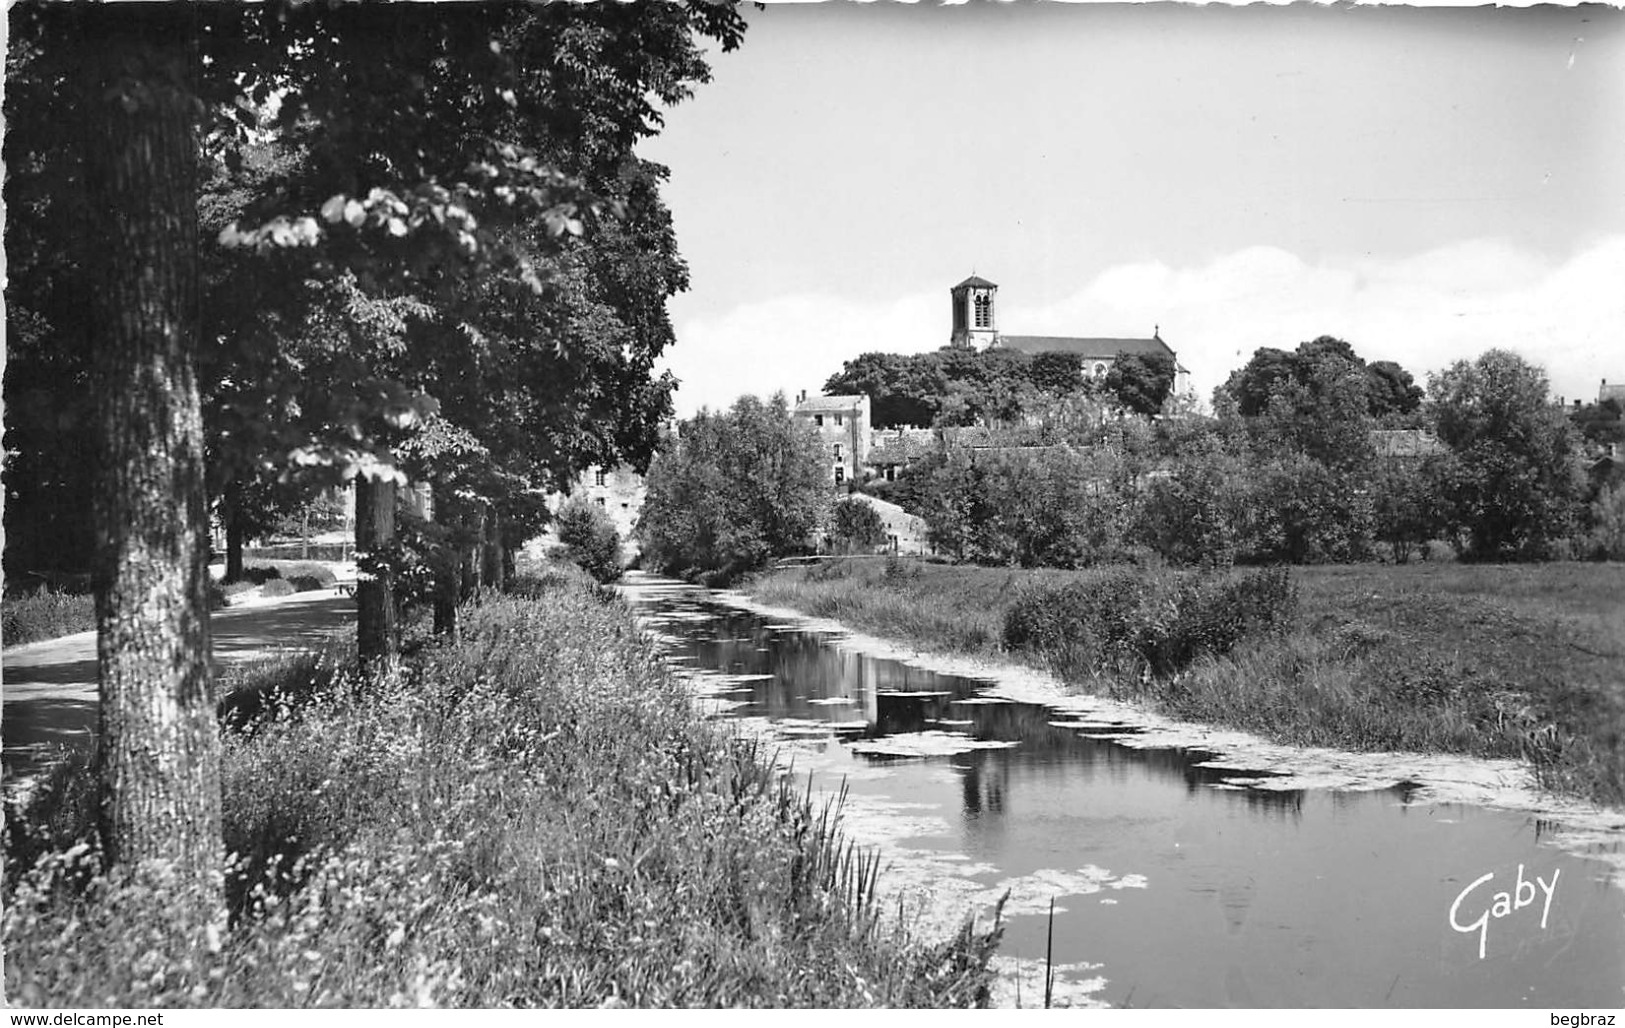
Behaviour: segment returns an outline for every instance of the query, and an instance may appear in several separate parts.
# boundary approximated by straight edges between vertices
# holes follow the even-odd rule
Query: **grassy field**
[[[1007,651],[1003,644],[1006,613],[1026,591],[1060,586],[1109,572],[1024,571],[905,562],[854,561],[839,566],[781,571],[752,580],[745,589],[760,601],[837,619],[857,629],[928,649],[1000,657],[1052,668],[1083,689],[1149,703],[1169,715],[1242,728],[1279,741],[1374,751],[1397,749],[1528,758],[1544,787],[1617,806],[1625,799],[1625,565],[1575,563],[1505,566],[1442,564],[1294,567],[1295,604],[1285,629],[1247,638],[1229,654],[1206,658],[1175,674],[1158,677],[1102,668],[1091,673],[1031,650]]]
[[[4,933],[6,997],[27,1006],[212,1007],[395,1006],[748,1006],[975,1005],[986,1001],[997,928],[931,944],[912,940],[874,904],[875,859],[841,841],[836,815],[772,771],[751,744],[699,716],[623,606],[576,573],[531,587],[532,598],[490,598],[464,611],[458,644],[424,646],[401,675],[361,681],[335,655],[299,657],[237,676],[223,710],[225,844],[234,856],[227,879],[228,909],[213,925],[184,922],[160,883],[100,867],[89,833],[95,803],[84,773],[61,769],[29,812],[8,811]]]

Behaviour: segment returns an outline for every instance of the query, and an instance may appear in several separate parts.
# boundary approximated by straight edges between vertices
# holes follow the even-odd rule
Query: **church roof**
[[[1085,358],[1098,358],[1113,359],[1132,354],[1174,358],[1175,354],[1160,337],[1147,338],[1093,338],[1077,337],[1000,335],[999,346],[1027,354],[1054,352],[1077,354]]]
[[[995,284],[976,275],[973,275],[952,288],[955,290],[968,287],[989,288],[997,288]]]

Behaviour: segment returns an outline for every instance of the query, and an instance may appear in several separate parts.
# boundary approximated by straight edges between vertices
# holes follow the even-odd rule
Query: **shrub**
[[[297,591],[295,585],[290,581],[277,578],[266,581],[261,587],[261,595],[267,597],[278,597],[291,595]]]
[[[1033,586],[1019,595],[1006,612],[1003,636],[1006,647],[1045,653],[1067,665],[1100,665],[1132,637],[1134,621],[1145,595],[1145,577],[1127,569],[1113,569],[1097,577],[1058,586]]]
[[[318,591],[331,587],[316,576],[300,574],[289,577],[283,580],[290,585],[297,592]]]
[[[1292,608],[1294,596],[1286,567],[1275,567],[1237,575],[1225,573],[1160,573],[1117,568],[1096,578],[1057,587],[1041,586],[1028,589],[1007,609],[1003,637],[1007,647],[1037,652],[1062,673],[1092,674],[1116,668],[1165,677],[1184,669],[1203,656],[1228,654],[1245,636],[1282,627]]]
[[[505,590],[512,596],[530,599],[542,599],[552,592],[563,590],[594,592],[600,584],[576,564],[568,563],[547,562],[509,579]],[[612,591],[605,591],[612,595]]]
[[[19,645],[63,636],[95,628],[94,598],[87,595],[77,595],[45,589],[31,594],[6,598],[0,612],[0,634],[5,646]]]
[[[848,578],[852,576],[856,566],[855,562],[848,559],[842,559],[823,560],[808,566],[804,574],[805,580],[812,582],[820,582],[831,581]]]
[[[623,574],[620,537],[607,512],[584,497],[575,497],[565,503],[556,516],[559,540],[564,546],[564,557],[586,571],[601,583],[614,582]]]
[[[1287,568],[1280,566],[1253,571],[1239,576],[1178,576],[1172,591],[1172,602],[1153,602],[1149,616],[1143,614],[1132,646],[1154,675],[1166,676],[1183,669],[1204,655],[1218,656],[1231,652],[1244,637],[1282,627],[1292,608],[1293,596]]]
[[[1239,545],[1238,534],[1249,506],[1246,497],[1247,467],[1239,460],[1212,443],[1181,456],[1167,476],[1149,479],[1135,507],[1129,540],[1150,549],[1169,563],[1204,566],[1227,566],[1234,562]]]
[[[1593,560],[1625,560],[1625,487],[1617,488],[1604,486],[1589,509],[1590,531],[1585,539],[1584,548]]]
[[[856,553],[869,552],[886,541],[887,534],[883,520],[874,507],[864,500],[854,497],[847,497],[834,504],[831,510],[830,544],[832,549],[841,553]]]
[[[288,714],[317,694],[330,690],[340,678],[346,661],[338,650],[297,653],[276,657],[229,672],[218,687],[217,717],[223,728],[231,732],[249,733],[270,719]]]
[[[266,578],[277,578],[290,579],[296,577],[312,578],[320,583],[319,588],[330,588],[337,584],[336,574],[326,565],[317,561],[290,561],[279,561],[274,564],[257,565],[244,571],[263,573]]]
[[[1358,561],[1370,556],[1373,513],[1370,497],[1355,487],[1357,480],[1349,471],[1332,468],[1302,454],[1285,454],[1253,463],[1246,469],[1244,516],[1239,519],[1237,560],[1246,563],[1318,563]]]

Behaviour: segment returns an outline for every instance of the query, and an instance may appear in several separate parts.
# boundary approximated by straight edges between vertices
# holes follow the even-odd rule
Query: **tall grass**
[[[1242,728],[1279,741],[1374,751],[1395,749],[1528,759],[1543,787],[1609,804],[1625,805],[1625,566],[1570,563],[1508,567],[1482,565],[1336,566],[1292,569],[1293,614],[1247,621],[1246,610],[1280,590],[1209,591],[1218,604],[1184,603],[1161,584],[1168,571],[1129,568],[1030,572],[898,562],[888,569],[850,561],[827,569],[781,571],[746,585],[752,596],[926,648],[1007,657],[1054,670],[1081,689],[1148,703],[1171,716]],[[1103,644],[1138,651],[1139,661],[1103,661]],[[1144,648],[1145,637],[1179,643],[1170,649]],[[1000,640],[1013,615],[1018,631]]]
[[[94,597],[89,595],[81,595],[47,589],[42,589],[34,593],[18,596],[7,596],[0,607],[0,638],[5,646],[21,645],[95,629]]]
[[[223,774],[226,846],[234,853],[228,880],[229,918],[208,926],[186,922],[149,881],[99,869],[95,847],[82,842],[86,806],[60,788],[18,828],[40,857],[9,880],[4,915],[7,994],[25,1003],[74,1006],[537,1005],[730,1006],[972,1005],[985,1002],[997,931],[966,930],[948,943],[920,944],[881,915],[874,903],[875,859],[841,839],[837,804],[821,804],[771,770],[752,744],[702,719],[618,602],[563,579],[522,600],[489,598],[463,612],[460,642],[423,651],[405,673],[364,680],[319,660],[289,664],[236,690],[259,700],[229,708]]]

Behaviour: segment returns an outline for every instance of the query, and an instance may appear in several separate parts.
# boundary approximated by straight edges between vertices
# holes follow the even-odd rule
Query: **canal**
[[[943,674],[838,646],[830,634],[732,608],[702,589],[635,575],[626,596],[707,711],[771,740],[781,762],[828,793],[847,787],[844,821],[851,836],[882,853],[888,896],[928,931],[943,932],[1008,895],[998,1002],[1042,1006],[1046,946],[1050,945],[1058,1004],[1157,1007],[1618,1007],[1625,998],[1625,894],[1606,855],[1620,853],[1617,834],[1586,846],[1562,845],[1562,829],[1528,814],[1433,800],[1410,783],[1360,790],[1282,787],[1277,773],[1239,768],[1197,748],[1137,745],[1134,725],[998,696],[986,680]]]

